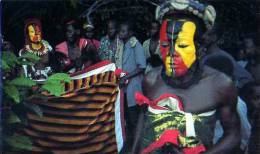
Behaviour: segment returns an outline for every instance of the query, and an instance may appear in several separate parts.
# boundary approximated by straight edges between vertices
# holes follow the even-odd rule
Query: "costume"
[[[151,75],[155,72],[159,72],[161,73],[160,77],[156,76],[156,79],[152,79],[153,75],[149,76],[150,73],[146,76],[151,77],[145,81],[150,85],[145,87],[146,93],[149,97],[155,97],[155,100],[150,100],[146,97],[136,92],[135,98],[139,105],[148,105],[148,111],[144,115],[143,134],[141,144],[142,153],[152,153],[156,154],[163,153],[163,146],[168,142],[173,144],[182,150],[186,154],[198,154],[204,151],[213,145],[213,141],[214,131],[212,131],[216,118],[215,110],[199,114],[195,114],[184,112],[183,102],[191,101],[192,97],[188,99],[184,99],[185,96],[178,96],[174,94],[176,92],[185,95],[184,91],[197,84],[200,80],[202,75],[201,67],[197,59],[195,44],[195,35],[199,28],[196,22],[198,20],[202,21],[206,27],[208,29],[212,28],[216,15],[214,8],[212,6],[202,4],[197,1],[189,0],[170,0],[157,7],[156,12],[156,18],[162,22],[160,32],[160,51],[163,63],[163,68],[151,72]],[[185,18],[181,15],[192,16],[191,18]],[[191,19],[194,15],[197,20]],[[148,88],[159,88],[155,90]],[[160,79],[163,83],[159,82]],[[169,93],[171,90],[173,93]]]
[[[42,33],[41,24],[39,20],[37,19],[28,19],[26,22],[24,30],[25,36],[25,43],[24,48],[19,51],[19,56],[21,56],[27,52],[34,54],[42,58],[45,56],[48,56],[49,53],[52,52],[52,48],[48,42],[42,39]],[[40,68],[36,68],[34,64],[34,66],[23,65],[24,72],[25,76],[30,78],[33,79],[46,79],[48,76],[52,71],[51,67],[47,66],[48,64],[44,63],[45,66]],[[37,63],[41,63],[41,59],[40,61]],[[38,49],[35,48],[37,47]]]
[[[41,117],[32,112],[27,112],[28,125],[25,129],[25,134],[31,138],[33,143],[32,152],[35,153],[48,153],[67,154],[94,153],[103,154],[108,153],[117,154],[122,148],[124,140],[124,120],[122,117],[123,109],[120,102],[121,101],[120,90],[117,83],[116,69],[115,65],[107,61],[103,61],[83,70],[75,74],[71,74],[72,81],[65,84],[65,92],[60,96],[54,96],[47,93],[43,93],[47,98],[47,100],[31,99],[27,102],[39,105],[44,115]]]
[[[183,112],[183,105],[180,98],[173,94],[168,94],[166,93],[162,95],[157,99],[152,101],[147,98],[140,93],[136,93],[135,97],[139,105],[143,105],[144,104],[148,105],[148,112],[146,115],[146,120],[144,130],[144,137],[142,140],[142,153],[162,153],[162,149],[158,149],[168,142],[171,142],[171,138],[175,138],[176,141],[172,143],[184,149],[184,154],[193,154],[202,152],[206,149],[204,145],[208,146],[212,144],[213,132],[211,130],[211,128],[207,123],[211,121],[215,121],[215,110],[206,113],[202,113],[197,115],[189,113]],[[168,133],[170,136],[165,140],[163,144],[158,144],[158,139],[160,143],[160,141],[165,133]],[[169,131],[173,132],[169,134]],[[207,136],[204,135],[207,134]]]

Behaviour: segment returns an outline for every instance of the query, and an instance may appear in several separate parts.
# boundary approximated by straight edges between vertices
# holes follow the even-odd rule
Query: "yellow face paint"
[[[36,29],[33,25],[29,25],[28,28],[28,32],[29,38],[31,42],[37,42],[41,41],[41,32],[37,26]]]
[[[29,26],[28,27],[28,32],[30,40],[33,41],[35,36],[35,31],[33,26],[31,25]]]
[[[164,61],[165,67],[165,72],[167,76],[171,76],[174,72],[173,71],[172,61],[172,57],[170,56],[166,56],[165,63]]]
[[[194,37],[196,29],[196,26],[193,22],[189,21],[185,21],[183,25],[180,32],[179,32],[175,45],[175,50],[181,57],[183,61],[187,68],[190,68],[193,63],[195,62],[196,58],[196,50],[194,42]]]
[[[160,48],[164,62],[165,72],[167,76],[174,76],[178,77],[184,75],[196,60],[196,50],[194,42],[194,38],[196,29],[196,27],[195,23],[187,20],[183,20],[169,21],[166,20],[162,25],[160,32]]]

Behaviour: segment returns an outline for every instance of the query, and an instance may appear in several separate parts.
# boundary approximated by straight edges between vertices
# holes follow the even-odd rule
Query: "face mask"
[[[29,38],[32,43],[37,43],[41,41],[42,37],[42,36],[39,26],[35,25],[29,25],[28,28],[28,32]]]
[[[166,73],[167,76],[174,77],[179,77],[185,75],[188,70],[196,60],[196,50],[194,42],[194,37],[196,29],[196,26],[194,22],[186,20],[164,20],[161,27],[160,34],[160,48],[163,60]]]

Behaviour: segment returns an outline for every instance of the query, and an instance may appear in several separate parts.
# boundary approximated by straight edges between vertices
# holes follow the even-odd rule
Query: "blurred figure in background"
[[[122,51],[124,46],[123,42],[120,40],[117,34],[118,30],[118,26],[116,21],[114,20],[109,20],[107,24],[107,35],[101,38],[99,51],[98,52],[101,60],[108,60],[116,64],[117,67],[119,59],[118,54],[124,52]]]
[[[236,108],[240,118],[241,124],[241,139],[240,150],[238,149],[236,150],[240,153],[246,151],[248,145],[249,139],[251,132],[251,126],[248,119],[247,112],[247,105],[239,96],[237,106]],[[229,77],[233,80],[234,80],[234,67],[231,60],[230,59],[224,56],[219,55],[207,59],[205,62],[205,64],[223,73]],[[223,133],[223,129],[221,124],[219,120],[217,120],[215,128],[214,143],[217,143],[220,138],[222,137]]]
[[[99,46],[100,46],[100,42],[94,38],[95,33],[94,32],[95,28],[93,24],[89,23],[84,23],[83,26],[83,34],[85,39],[87,39],[88,43],[93,46],[98,50]]]
[[[23,65],[24,71],[25,76],[32,79],[38,80],[43,79],[47,79],[48,76],[52,73],[52,69],[49,65],[49,55],[52,51],[52,48],[50,44],[46,41],[42,39],[42,28],[40,20],[36,19],[29,19],[25,21],[24,35],[25,33],[25,43],[24,48],[19,51],[19,56],[21,56],[27,53],[28,52],[36,55],[40,57],[40,59],[37,63],[32,66],[27,65]]]
[[[119,35],[120,39],[124,42],[124,49],[122,55],[122,66],[118,67],[123,69],[123,71],[127,72],[127,75],[120,80],[120,86],[124,88],[124,92],[125,104],[124,108],[125,110],[126,127],[127,143],[125,143],[129,146],[132,145],[134,134],[135,134],[136,126],[138,118],[139,109],[136,103],[135,97],[135,93],[139,91],[142,92],[142,85],[141,85],[143,78],[143,74],[146,67],[146,60],[144,52],[144,50],[141,44],[134,35],[134,28],[131,22],[123,22],[120,26],[120,30]],[[126,80],[129,80],[129,82],[126,86]]]
[[[57,54],[61,61],[60,62],[61,67],[60,69],[64,72],[72,73],[76,71],[81,69],[82,63],[84,63],[81,58],[83,49],[87,46],[89,42],[85,39],[84,38],[80,38],[80,27],[78,23],[76,21],[72,20],[65,24],[65,41],[59,44],[55,47],[55,51],[59,53],[60,54]]]
[[[150,38],[146,40],[143,44],[143,46],[146,58],[147,63],[147,67],[145,73],[147,73],[154,67],[161,66],[163,64],[162,61],[160,52],[159,39],[160,23],[154,20],[154,21],[151,22],[149,32]]]

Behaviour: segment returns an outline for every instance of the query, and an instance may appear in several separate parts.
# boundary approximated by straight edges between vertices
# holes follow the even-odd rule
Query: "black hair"
[[[107,25],[110,23],[112,23],[116,25],[116,27],[118,23],[117,20],[113,19],[109,19],[107,23]]]
[[[150,23],[150,27],[151,29],[151,25],[154,23],[157,24],[160,29],[160,25],[161,25],[159,21],[153,19]]]
[[[77,22],[79,21],[73,20],[69,20],[65,22],[64,27],[64,31],[66,31],[66,28],[71,25],[71,26],[77,30],[81,30],[81,27],[79,23]]]
[[[121,25],[126,25],[128,27],[128,31],[134,33],[135,29],[134,28],[134,23],[133,25],[134,22],[130,20],[126,21],[121,22],[121,24],[119,25],[123,26]]]
[[[234,67],[232,61],[228,58],[224,56],[220,55],[216,55],[209,57],[205,62],[205,64],[225,74],[231,78],[233,78]]]
[[[252,40],[255,45],[257,44],[257,40],[256,42],[257,38],[257,37],[255,33],[245,32],[244,32],[241,37],[242,39],[243,40],[248,39],[252,39]]]

